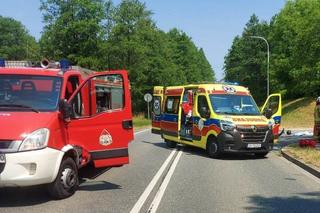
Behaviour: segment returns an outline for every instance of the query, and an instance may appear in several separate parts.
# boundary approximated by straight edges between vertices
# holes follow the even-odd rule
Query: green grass
[[[283,101],[282,112],[282,124],[281,122],[282,127],[286,129],[295,128],[297,129],[302,128],[313,128],[314,122],[313,114],[314,116],[315,99],[313,98],[301,98],[299,99],[291,100],[287,100]]]
[[[151,120],[149,120],[146,118],[145,118],[143,114],[138,114],[140,115],[135,115],[133,118],[133,126],[135,130],[137,130],[147,127],[151,126]]]

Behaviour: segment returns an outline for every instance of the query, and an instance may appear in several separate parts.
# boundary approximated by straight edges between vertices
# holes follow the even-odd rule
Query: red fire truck
[[[117,71],[95,72],[82,69],[76,69],[70,66],[63,60],[60,64],[43,61],[43,68],[27,67],[6,67],[11,63],[0,59],[0,186],[27,186],[45,184],[49,192],[54,198],[61,199],[72,195],[79,185],[78,170],[83,167],[92,164],[95,168],[119,166],[129,163],[128,144],[133,138],[131,101],[128,76],[126,71]],[[53,64],[60,68],[50,68]]]

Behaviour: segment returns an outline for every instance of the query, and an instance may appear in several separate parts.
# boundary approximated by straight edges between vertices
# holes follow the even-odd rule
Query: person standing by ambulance
[[[193,92],[192,90],[188,90],[187,93],[187,101],[182,103],[183,117],[184,115],[185,120],[184,125],[186,129],[186,134],[189,135],[191,134],[191,130],[190,126],[192,126],[192,118],[193,100]]]

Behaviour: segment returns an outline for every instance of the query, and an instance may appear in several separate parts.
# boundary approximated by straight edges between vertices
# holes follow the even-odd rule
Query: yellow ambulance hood
[[[264,116],[260,115],[256,116],[237,116],[223,115],[225,116],[221,116],[221,120],[225,120],[233,122],[236,125],[259,125],[267,126],[268,124],[268,119]]]

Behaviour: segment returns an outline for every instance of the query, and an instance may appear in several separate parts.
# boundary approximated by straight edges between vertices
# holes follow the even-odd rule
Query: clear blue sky
[[[262,20],[269,21],[272,16],[279,12],[287,0],[143,0],[146,4],[148,9],[154,12],[153,18],[156,22],[158,27],[163,30],[167,31],[175,27],[184,31],[191,37],[198,47],[202,47],[204,50],[208,59],[216,73],[217,78],[220,79],[223,77],[223,69],[224,57],[231,45],[233,38],[241,33],[250,16],[254,13]],[[1,0],[0,15],[8,17],[12,17],[22,22],[33,36],[39,40],[43,25],[42,20],[42,16],[39,10],[40,0]],[[114,0],[115,3],[119,3],[121,0]]]

